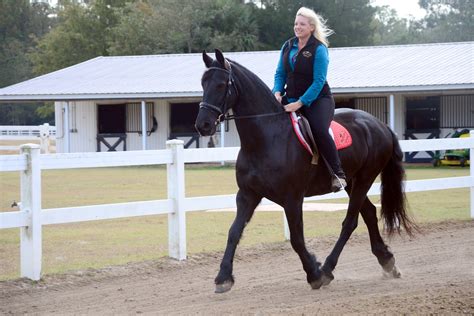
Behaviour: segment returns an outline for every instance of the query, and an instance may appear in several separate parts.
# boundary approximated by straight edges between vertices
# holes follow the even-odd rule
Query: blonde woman
[[[294,24],[294,37],[285,42],[281,49],[280,58],[276,71],[273,92],[277,100],[284,105],[286,112],[293,112],[299,110],[308,119],[320,153],[328,163],[333,175],[332,184],[332,190],[336,192],[343,189],[346,185],[345,175],[342,169],[340,160],[333,140],[329,133],[329,127],[334,115],[335,105],[331,90],[326,80],[329,59],[328,54],[328,44],[327,37],[334,32],[327,28],[323,19],[311,9],[303,7],[297,11]]]

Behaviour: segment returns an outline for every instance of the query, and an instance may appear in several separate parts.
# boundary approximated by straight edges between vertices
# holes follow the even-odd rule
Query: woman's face
[[[311,25],[309,19],[303,16],[298,15],[295,19],[294,26],[294,32],[296,37],[301,38],[306,38],[310,36],[314,30],[314,26]]]

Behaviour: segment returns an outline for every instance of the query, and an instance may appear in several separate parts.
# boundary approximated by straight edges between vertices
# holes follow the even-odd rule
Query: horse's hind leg
[[[233,268],[233,260],[236,248],[241,238],[244,229],[246,225],[250,220],[256,207],[260,202],[262,197],[258,196],[253,192],[240,189],[237,194],[236,202],[237,204],[237,213],[233,223],[229,229],[227,244],[223,259],[222,259],[219,272],[215,280],[216,288],[215,293],[223,293],[230,290],[234,283],[234,278],[232,274]]]
[[[284,206],[285,214],[287,218],[290,231],[290,239],[292,247],[298,255],[302,263],[303,268],[307,275],[307,281],[311,286],[313,288],[319,288],[324,281],[322,278],[322,274],[320,268],[321,263],[318,262],[314,254],[308,252],[305,244],[304,235],[302,211],[302,204],[303,200],[302,197],[300,201],[290,201]]]
[[[376,256],[379,263],[382,267],[386,276],[397,278],[402,277],[400,272],[395,265],[395,260],[393,254],[391,253],[381,237],[377,221],[376,208],[366,196],[363,207],[360,211],[364,221],[367,226],[370,238],[371,246],[372,253]]]

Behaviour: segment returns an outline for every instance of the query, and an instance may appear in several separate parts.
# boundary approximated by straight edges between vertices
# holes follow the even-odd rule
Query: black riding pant
[[[339,176],[344,176],[344,174],[334,141],[329,133],[330,124],[334,117],[335,107],[335,103],[332,94],[327,94],[320,97],[313,102],[310,107],[303,106],[300,110],[304,116],[308,119],[315,141],[320,153],[326,160],[334,173]]]

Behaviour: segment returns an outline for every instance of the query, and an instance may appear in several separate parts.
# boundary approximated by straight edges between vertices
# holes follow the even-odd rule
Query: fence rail
[[[39,140],[42,152],[45,153],[50,153],[51,140],[56,140],[56,128],[46,123],[38,126],[0,126],[0,141],[37,141]],[[19,151],[19,145],[0,145],[0,151]]]
[[[39,136],[41,132],[41,126],[45,126],[46,124],[42,125],[36,126],[0,126],[0,136]],[[49,135],[53,136],[56,135],[56,128],[53,126],[49,126],[49,124],[47,124],[49,133]]]
[[[185,193],[184,177],[185,163],[235,161],[240,148],[184,149],[182,140],[169,140],[167,144],[167,149],[161,150],[118,152],[54,154],[40,154],[40,146],[33,144],[22,145],[20,155],[8,155],[0,156],[0,172],[13,171],[20,171],[21,185],[21,193],[20,212],[0,212],[0,229],[13,228],[20,228],[21,232],[20,250],[21,262],[21,276],[36,280],[41,278],[42,247],[42,226],[47,225],[150,215],[168,214],[169,256],[181,260],[186,259],[186,212],[213,209],[235,207],[235,194],[227,195],[194,197],[186,198]],[[149,165],[161,165],[167,165],[167,182],[168,198],[160,200],[46,209],[41,208],[41,170]],[[460,188],[470,188],[471,205],[470,210],[472,219],[474,216],[474,167],[471,163],[470,176],[437,179],[406,181],[405,192],[414,192]],[[404,152],[469,148],[472,156],[474,152],[474,131],[471,131],[471,138],[415,140],[399,141]],[[326,200],[347,197],[346,192],[339,192],[308,198],[304,201]],[[369,195],[380,195],[380,183],[375,183],[369,191]],[[263,199],[262,204],[273,204],[270,200]],[[285,237],[289,237],[285,220]]]

